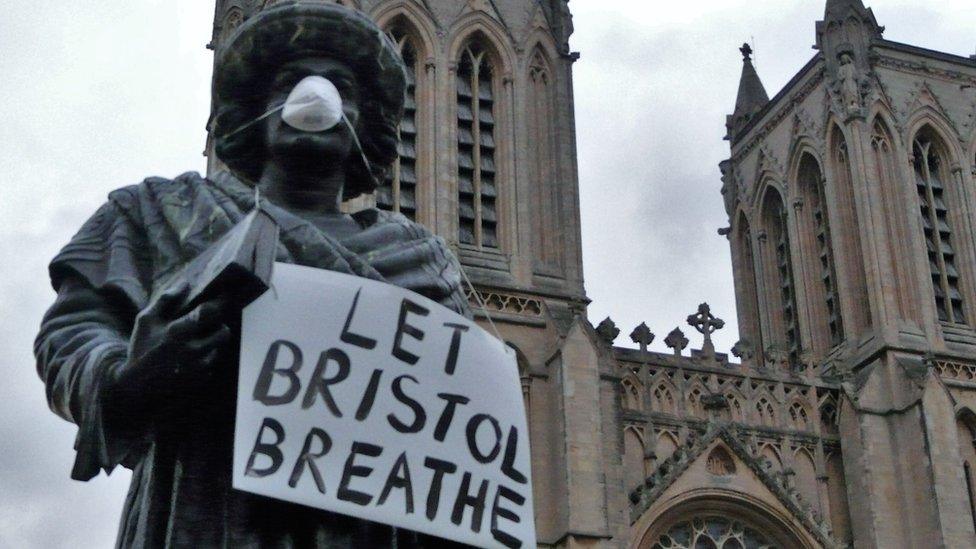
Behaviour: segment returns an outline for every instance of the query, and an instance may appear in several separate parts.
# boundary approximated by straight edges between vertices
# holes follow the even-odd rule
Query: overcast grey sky
[[[173,176],[188,170],[203,170],[204,127],[208,113],[211,53],[203,48],[210,36],[213,0],[115,0],[40,2],[7,0],[0,18],[0,209],[0,306],[4,316],[0,339],[0,547],[40,548],[112,546],[129,475],[124,471],[83,484],[69,480],[75,429],[46,410],[43,387],[33,370],[31,346],[41,316],[54,297],[46,278],[46,263],[113,189],[151,175]],[[730,324],[717,338],[719,350],[726,350],[737,340],[727,241],[715,232],[728,223],[721,203],[718,163],[728,155],[723,118],[733,107],[741,64],[738,46],[754,37],[758,70],[771,96],[813,55],[814,22],[822,16],[824,0],[703,0],[678,3],[661,0],[572,0],[576,29],[572,45],[583,54],[575,69],[586,277],[594,323],[611,314],[625,333],[644,320],[659,337],[653,348],[663,349],[662,339],[704,300]],[[872,0],[872,5],[888,38],[963,55],[976,50],[976,13],[971,0]]]

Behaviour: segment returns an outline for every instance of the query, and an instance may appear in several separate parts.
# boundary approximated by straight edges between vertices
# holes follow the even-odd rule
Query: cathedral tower
[[[735,112],[727,121],[733,157],[722,165],[742,336],[762,366],[796,372],[814,370],[843,387],[838,420],[854,541],[856,547],[974,547],[973,412],[968,408],[976,397],[970,375],[976,367],[976,182],[976,134],[972,122],[976,113],[976,61],[888,41],[873,12],[859,0],[828,0],[823,21],[816,25],[816,55],[780,93],[768,101],[747,56]]]

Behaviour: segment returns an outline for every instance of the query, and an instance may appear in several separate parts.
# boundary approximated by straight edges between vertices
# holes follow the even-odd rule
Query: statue
[[[855,63],[850,53],[842,53],[839,60],[838,77],[840,81],[840,89],[845,108],[851,113],[857,112],[861,107],[861,99],[860,84]]]
[[[79,425],[73,479],[88,480],[121,464],[134,472],[117,539],[120,547],[418,547],[447,544],[412,532],[232,490],[231,473],[240,306],[218,295],[188,312],[176,306],[188,290],[180,270],[255,207],[255,187],[260,190],[262,206],[281,227],[277,260],[385,281],[417,292],[469,316],[458,262],[442,240],[403,216],[371,209],[349,215],[340,212],[341,201],[371,191],[395,157],[406,83],[404,68],[394,45],[366,16],[334,4],[297,2],[274,5],[242,24],[219,51],[214,81],[214,134],[217,155],[230,170],[207,179],[191,172],[170,180],[155,178],[110,193],[108,201],[52,261],[49,272],[58,298],[44,318],[34,349],[52,411]],[[280,106],[299,81],[310,77],[326,78],[341,94],[342,117],[348,122],[324,131],[302,131],[284,123]]]

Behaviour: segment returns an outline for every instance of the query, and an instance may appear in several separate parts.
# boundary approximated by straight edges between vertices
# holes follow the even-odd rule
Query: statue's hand
[[[186,285],[164,294],[138,315],[130,340],[127,360],[109,374],[109,389],[130,404],[146,406],[149,412],[158,410],[157,403],[164,402],[178,404],[181,396],[195,395],[199,389],[205,389],[216,375],[221,355],[229,351],[233,334],[226,322],[234,312],[228,302],[221,299],[207,301],[185,314],[181,310],[189,290]]]

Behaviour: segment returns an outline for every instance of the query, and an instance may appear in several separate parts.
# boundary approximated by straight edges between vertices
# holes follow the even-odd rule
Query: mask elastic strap
[[[357,133],[355,129],[343,111],[342,116],[342,120],[350,131],[355,146],[363,162],[364,167],[375,185],[379,187],[380,183],[371,170],[369,161],[363,149]],[[227,139],[247,129],[284,109],[284,102],[249,122],[220,137],[220,139]]]
[[[226,139],[238,134],[245,130],[262,121],[274,114],[284,109],[284,102],[256,118],[250,121],[230,132],[218,138],[221,139]]]
[[[369,161],[362,147],[356,131],[355,129],[347,117],[344,111],[342,113],[342,119],[351,133],[354,143],[360,155],[367,173],[368,173],[373,182],[376,187],[380,187],[380,181],[376,178],[371,169]]]

